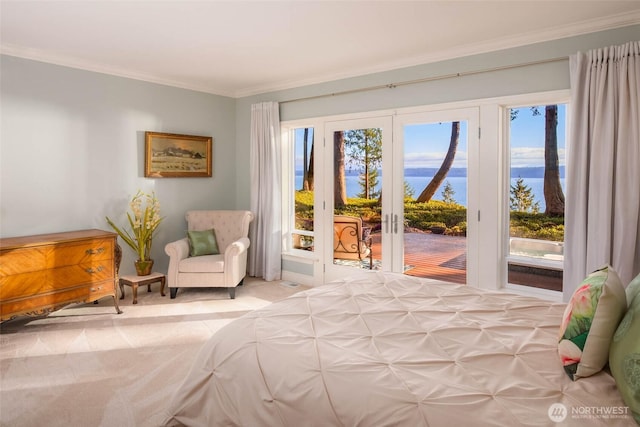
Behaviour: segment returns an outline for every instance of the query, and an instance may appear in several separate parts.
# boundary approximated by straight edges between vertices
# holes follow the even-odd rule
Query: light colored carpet
[[[125,300],[118,300],[124,314],[116,315],[111,298],[104,298],[97,304],[73,305],[41,318],[19,318],[0,324],[0,426],[24,426],[157,426],[160,420],[162,407],[185,376],[201,345],[214,333],[237,317],[308,288],[304,286],[292,286],[287,282],[269,282],[247,277],[243,286],[236,288],[236,300],[229,300],[227,289],[205,288],[180,289],[176,299],[171,300],[167,290],[165,298],[160,296],[159,284],[152,285],[152,292],[148,293],[146,287],[138,289],[138,305],[132,305],[131,289],[125,286]]]

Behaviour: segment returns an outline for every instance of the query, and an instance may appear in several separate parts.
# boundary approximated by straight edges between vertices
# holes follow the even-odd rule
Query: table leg
[[[161,288],[161,296],[165,296],[164,287],[165,289],[165,278],[164,276],[160,278]]]
[[[125,298],[124,293],[124,288],[123,283],[121,278],[119,281],[120,295],[120,299],[124,299]]]
[[[138,284],[136,283],[132,283],[133,300],[133,304],[137,304],[137,294]]]

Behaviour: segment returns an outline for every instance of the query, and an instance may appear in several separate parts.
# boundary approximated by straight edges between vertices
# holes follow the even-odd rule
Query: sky
[[[511,167],[527,167],[544,166],[544,136],[545,128],[544,107],[540,108],[540,115],[534,117],[529,107],[520,108],[516,119],[510,122]],[[439,124],[414,125],[405,127],[405,168],[432,167],[440,167],[449,145],[451,132],[451,122]],[[462,122],[460,132],[460,139],[453,167],[466,167],[467,157],[467,130],[466,123]],[[564,164],[565,144],[565,105],[560,105],[558,109],[558,126],[557,130],[560,164]]]
[[[406,126],[404,136],[405,168],[439,168],[449,146],[451,131],[451,124],[449,122]],[[511,167],[529,167],[544,166],[544,130],[545,124],[544,107],[540,107],[540,115],[534,116],[529,107],[520,108],[516,119],[510,122]],[[565,127],[566,105],[558,105],[558,125],[557,132],[560,165],[564,165],[566,131]],[[460,139],[453,167],[466,167],[467,159],[467,129],[466,122],[461,122]],[[302,170],[302,158],[298,157],[296,161],[296,170]],[[296,133],[296,141],[302,142],[302,129]],[[297,148],[295,153],[302,153],[301,148]]]
[[[421,168],[425,167],[434,168],[440,167],[449,146],[451,135],[451,122],[437,123],[405,126],[404,131],[404,163],[405,169],[412,168]],[[452,167],[456,167],[466,168],[467,162],[467,127],[466,122],[460,122],[460,135],[458,145],[454,162]]]

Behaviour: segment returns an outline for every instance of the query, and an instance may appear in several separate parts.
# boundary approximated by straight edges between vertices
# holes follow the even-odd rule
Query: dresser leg
[[[120,308],[119,307],[116,295],[113,295],[114,304],[117,314],[122,314],[122,312]]]

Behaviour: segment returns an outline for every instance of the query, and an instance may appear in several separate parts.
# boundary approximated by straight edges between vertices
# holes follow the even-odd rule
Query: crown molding
[[[0,54],[110,75],[222,96],[234,98],[239,98],[317,84],[403,68],[518,47],[623,27],[640,24],[640,10],[632,13],[627,13],[589,20],[557,28],[525,33],[512,37],[496,39],[480,43],[469,44],[456,48],[448,49],[395,61],[386,62],[375,66],[353,69],[347,72],[324,74],[279,84],[253,86],[234,91],[218,87],[196,85],[189,82],[169,79],[156,75],[129,70],[83,60],[36,49],[26,48],[5,43],[0,44]]]
[[[640,24],[640,10],[633,13],[626,13],[584,21],[570,25],[566,25],[561,28],[554,28],[542,31],[530,32],[507,38],[501,38],[479,43],[469,44],[457,48],[449,49],[377,65],[373,67],[367,67],[342,73],[326,74],[314,78],[291,81],[281,85],[259,86],[234,92],[234,97],[238,98],[317,84],[371,74],[459,58],[474,55],[514,48],[587,34]]]
[[[204,86],[195,85],[188,82],[168,79],[155,75],[137,72],[125,69],[107,66],[66,56],[56,54],[36,49],[28,48],[2,43],[0,46],[0,54],[22,58],[66,67],[88,71],[136,80],[173,87],[212,94],[222,96],[234,98],[234,93],[226,90]]]

